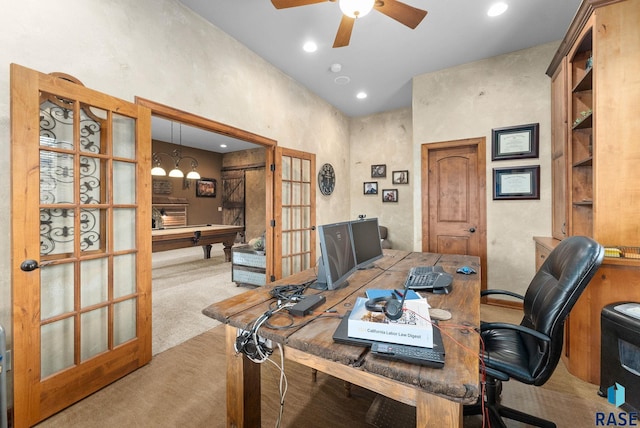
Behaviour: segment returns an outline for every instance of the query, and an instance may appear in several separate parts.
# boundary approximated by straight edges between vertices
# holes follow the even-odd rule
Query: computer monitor
[[[355,220],[351,222],[352,236],[355,254],[357,269],[365,269],[373,266],[373,262],[383,257],[383,253],[379,231],[378,218],[365,219]]]
[[[351,235],[351,226],[349,221],[318,226],[318,231],[321,253],[321,258],[318,267],[317,282],[311,287],[315,288],[333,290],[347,285],[349,276],[356,270],[356,266],[355,257]]]

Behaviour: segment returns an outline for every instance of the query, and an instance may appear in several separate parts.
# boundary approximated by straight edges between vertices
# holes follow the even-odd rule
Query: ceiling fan
[[[415,29],[426,15],[427,11],[422,10],[396,0],[271,0],[276,9],[281,9],[309,5],[329,1],[334,2],[338,1],[343,14],[333,45],[334,48],[347,46],[349,43],[354,24],[357,18],[362,17],[374,9],[384,14],[410,28]]]

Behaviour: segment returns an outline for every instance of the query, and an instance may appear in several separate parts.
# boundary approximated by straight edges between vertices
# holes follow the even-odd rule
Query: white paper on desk
[[[366,298],[358,298],[350,315],[348,323],[348,336],[352,337],[385,342],[433,348],[433,329],[429,312],[429,306],[426,300],[406,300],[404,305],[405,309],[402,316],[399,320],[389,320],[383,313],[368,311],[365,306]]]

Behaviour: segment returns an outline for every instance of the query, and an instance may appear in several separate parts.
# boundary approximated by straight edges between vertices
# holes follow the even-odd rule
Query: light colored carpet
[[[210,259],[204,259],[202,248],[196,247],[153,253],[152,266],[152,354],[156,355],[204,332],[220,324],[220,323],[202,314],[201,310],[213,303],[244,292],[254,288],[250,286],[237,287],[231,279],[231,262],[224,262],[224,253],[222,244],[215,244],[212,249]]]

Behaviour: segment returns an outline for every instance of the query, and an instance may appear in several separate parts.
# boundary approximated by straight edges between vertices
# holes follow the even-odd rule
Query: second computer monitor
[[[356,264],[359,269],[365,269],[372,266],[373,262],[381,258],[383,255],[379,231],[378,218],[355,220],[351,222],[351,226],[354,250],[355,250]]]

